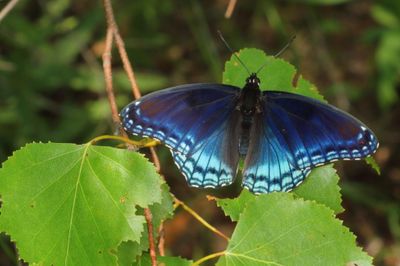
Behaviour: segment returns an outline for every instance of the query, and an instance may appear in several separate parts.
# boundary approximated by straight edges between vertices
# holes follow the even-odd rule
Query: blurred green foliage
[[[103,72],[99,59],[101,55],[101,44],[105,27],[102,7],[98,5],[71,5],[70,1],[62,0],[45,2],[21,2],[13,12],[2,22],[0,34],[1,43],[0,68],[0,160],[4,161],[11,152],[26,143],[32,141],[82,142],[90,138],[111,130],[108,101],[105,97]],[[160,74],[138,72],[137,79],[143,91],[162,87],[166,85],[166,78]],[[119,67],[113,74],[115,87],[119,90],[130,92],[129,82]],[[118,94],[120,102],[128,102],[128,94]]]
[[[380,106],[383,108],[388,108],[399,101],[397,90],[400,79],[400,2],[398,1],[385,0],[375,3],[371,9],[371,16],[381,25],[374,30],[375,36],[378,42],[375,58],[378,72],[377,79],[378,98]]]
[[[230,20],[224,18],[227,1],[113,1],[115,14],[141,89],[143,93],[173,85],[192,82],[220,82],[223,63],[230,54],[217,38],[216,30],[220,29],[234,50],[246,47],[257,47],[272,55],[282,47],[294,32],[298,37],[283,57],[297,66],[303,76],[317,85],[328,101],[355,114],[375,131],[382,144],[376,160],[382,167],[382,176],[378,177],[363,164],[340,169],[344,191],[344,203],[347,210],[343,215],[344,222],[359,236],[359,241],[377,258],[375,265],[395,265],[388,262],[399,260],[400,239],[399,234],[400,214],[400,169],[398,165],[400,158],[399,98],[400,48],[400,2],[390,0],[372,1],[318,0],[300,1],[296,0],[284,1],[271,0],[239,1]],[[114,131],[104,87],[101,57],[104,48],[105,22],[101,1],[35,0],[20,1],[0,24],[0,160],[4,161],[14,150],[31,141],[53,141],[82,143],[95,136]],[[118,53],[113,51],[113,76],[118,105],[122,107],[132,99],[129,83],[122,68]],[[169,245],[183,255],[193,258],[193,241],[202,242],[210,249],[219,250],[225,247],[211,245],[207,236],[188,233],[186,237],[170,240]],[[183,187],[183,178],[173,169],[165,167],[165,172],[172,191],[183,198],[201,199],[200,192]],[[2,237],[0,244],[3,254],[10,254],[14,251]],[[163,165],[170,165],[171,161],[163,148]],[[10,264],[16,264],[15,258],[6,255]],[[0,1],[1,9],[9,1]],[[381,244],[372,245],[377,238]],[[206,254],[213,250],[203,249]]]

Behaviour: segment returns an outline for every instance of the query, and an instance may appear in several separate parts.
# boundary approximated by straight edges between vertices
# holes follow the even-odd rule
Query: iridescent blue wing
[[[197,187],[216,187],[228,185],[232,183],[235,176],[236,176],[239,159],[238,147],[240,123],[241,123],[240,114],[239,110],[233,110],[231,115],[227,119],[222,125],[208,137],[201,142],[201,147],[196,150],[192,153],[186,154],[174,151],[172,152],[175,163],[184,175],[190,186]]]
[[[175,162],[185,176],[190,185],[194,186],[213,187],[231,183],[236,173],[238,155],[231,155],[237,141],[237,114],[236,105],[240,95],[240,89],[232,86],[216,84],[189,84],[168,89],[149,94],[130,104],[123,109],[121,113],[122,123],[125,130],[135,135],[150,137],[159,140],[171,149]]]
[[[204,140],[211,135],[228,119],[235,107],[235,105],[240,93],[240,89],[232,86],[216,84],[189,84],[175,87],[155,92],[147,95],[127,105],[121,112],[122,124],[125,130],[135,135],[157,139],[173,150],[187,155],[191,150],[196,150],[202,145]]]
[[[378,146],[378,142],[372,131],[361,122],[352,116],[332,106],[310,98],[295,94],[268,91],[263,93],[262,106],[262,112],[256,116],[255,126],[251,135],[255,137],[251,139],[243,173],[244,178],[243,185],[250,190],[256,193],[265,193],[273,191],[289,191],[298,185],[308,175],[312,168],[321,165],[340,159],[361,159],[375,152]]]

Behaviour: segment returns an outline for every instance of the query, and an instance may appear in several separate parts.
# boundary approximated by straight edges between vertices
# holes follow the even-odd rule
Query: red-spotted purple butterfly
[[[368,156],[375,152],[379,144],[373,132],[353,116],[330,105],[311,98],[292,93],[272,91],[259,91],[260,80],[254,72],[247,78],[245,88],[220,84],[188,84],[170,88],[149,94],[127,105],[121,112],[122,124],[125,130],[135,135],[159,140],[171,150],[174,160],[190,185],[196,187],[218,187],[231,184],[239,170],[239,160],[244,158],[243,175],[243,186],[255,194],[276,191],[289,191],[301,183],[314,167],[341,159],[352,159],[357,160]]]

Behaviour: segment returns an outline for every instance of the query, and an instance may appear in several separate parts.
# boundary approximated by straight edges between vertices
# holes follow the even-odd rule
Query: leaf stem
[[[88,142],[91,144],[93,144],[100,141],[105,140],[116,140],[124,142],[132,145],[139,148],[148,147],[153,147],[159,144],[159,141],[150,139],[144,139],[139,141],[135,141],[130,139],[126,137],[111,135],[104,135],[96,137]]]
[[[228,241],[231,239],[206,221],[196,212],[188,206],[186,204],[175,197],[174,198],[175,203],[174,207],[183,206],[181,207],[185,210],[190,214],[202,224],[210,230],[223,238]]]
[[[192,266],[196,266],[199,265],[204,262],[208,260],[212,259],[225,255],[226,251],[220,251],[222,252],[213,253],[202,258],[196,261],[192,264]]]

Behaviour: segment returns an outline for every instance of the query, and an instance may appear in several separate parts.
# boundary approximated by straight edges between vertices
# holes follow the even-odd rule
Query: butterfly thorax
[[[239,109],[241,112],[243,116],[253,116],[259,109],[260,95],[259,84],[260,82],[257,76],[254,73],[250,75],[250,77],[246,79],[246,84],[241,93],[239,104]]]
[[[247,153],[248,148],[250,139],[250,133],[251,127],[253,123],[253,118],[256,113],[260,111],[260,97],[261,93],[259,89],[259,85],[260,81],[254,72],[246,81],[246,84],[242,91],[240,96],[240,100],[238,106],[242,116],[241,123],[241,132],[239,140],[239,154],[244,157]]]

